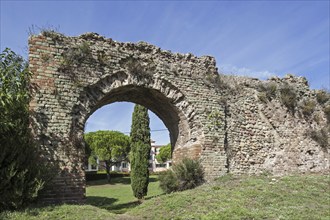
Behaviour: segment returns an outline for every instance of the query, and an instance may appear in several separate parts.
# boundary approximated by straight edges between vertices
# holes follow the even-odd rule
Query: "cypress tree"
[[[131,166],[131,185],[133,192],[134,196],[140,200],[144,198],[147,194],[149,181],[149,170],[148,170],[150,150],[151,149],[149,121],[148,110],[144,107],[137,104],[136,103],[132,117],[131,134],[130,132],[131,142],[131,156],[130,160]]]

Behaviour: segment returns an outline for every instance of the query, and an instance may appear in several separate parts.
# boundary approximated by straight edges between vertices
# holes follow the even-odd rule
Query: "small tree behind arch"
[[[157,161],[161,163],[165,163],[167,160],[171,159],[171,145],[170,143],[165,146],[161,147],[160,150],[159,154],[157,155],[156,156]]]
[[[89,162],[93,163],[96,156],[101,160],[105,162],[105,166],[107,174],[107,179],[109,183],[111,178],[110,173],[111,166],[115,164],[124,160],[128,159],[128,155],[130,150],[130,138],[124,134],[118,131],[97,131],[95,132],[90,132],[85,135],[85,141],[89,146],[91,150],[91,155],[89,158]]]

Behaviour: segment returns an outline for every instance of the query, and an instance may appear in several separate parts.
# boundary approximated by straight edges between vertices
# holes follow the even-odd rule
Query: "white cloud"
[[[256,71],[245,67],[237,67],[230,64],[219,65],[219,69],[221,73],[235,75],[247,76],[262,79],[266,79],[272,76],[274,76],[278,75],[278,74],[271,72],[267,70],[260,71]]]

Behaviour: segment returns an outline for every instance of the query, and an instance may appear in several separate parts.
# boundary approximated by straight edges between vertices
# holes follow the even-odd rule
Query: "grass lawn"
[[[330,177],[326,175],[300,175],[296,176],[275,177],[269,176],[243,176],[239,177],[225,176],[212,183],[207,184],[192,190],[163,195],[158,187],[157,177],[151,176],[148,196],[143,204],[139,205],[132,195],[129,177],[113,178],[111,184],[101,181],[88,182],[87,190],[87,205],[71,205],[51,206],[35,208],[31,207],[21,211],[0,213],[0,219],[86,219],[116,219],[125,220],[148,219],[260,219],[297,219],[308,220],[319,219],[330,220]]]
[[[112,219],[116,219],[117,215],[109,212],[108,211],[94,206],[88,205],[69,205],[66,204],[62,205],[54,205],[43,207],[31,207],[21,211],[12,212],[0,213],[0,219],[3,220],[9,219],[16,220],[55,220],[59,219],[76,220]]]
[[[170,194],[154,198],[127,212],[127,215],[138,216],[144,219],[250,219],[287,219],[308,220],[319,219],[330,220],[330,180],[329,176],[323,175],[304,175],[302,176],[292,176],[278,177],[264,176],[238,177],[226,176],[219,178],[216,182],[199,187],[195,189]]]
[[[111,184],[107,184],[107,180],[103,180],[88,182],[86,191],[87,199],[87,204],[99,207],[107,210],[111,212],[119,214],[123,213],[139,204],[137,200],[134,196],[130,184],[130,177],[111,178]],[[158,176],[150,176],[149,180],[148,193],[146,200],[148,200],[153,197],[163,194],[159,187],[158,180]]]
[[[32,206],[21,211],[0,213],[0,220],[4,219],[27,220],[46,220],[59,219],[78,220],[82,219],[86,220],[97,219],[117,219],[122,220],[137,219],[136,217],[128,216],[123,213],[139,204],[133,195],[130,184],[130,177],[117,177],[111,179],[111,183],[109,184],[104,180],[93,181],[87,182],[86,194],[87,198],[86,205],[71,205],[67,204],[61,205],[52,205],[44,207],[34,207]],[[146,200],[159,195],[163,193],[158,186],[158,176],[150,176],[148,190],[148,194]]]

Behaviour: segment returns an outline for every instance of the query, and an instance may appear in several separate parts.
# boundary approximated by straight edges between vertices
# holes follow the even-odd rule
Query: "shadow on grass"
[[[108,183],[107,179],[97,180],[91,181],[87,181],[86,184],[87,186],[91,186],[106,185],[112,185],[119,184],[128,185],[132,182],[130,182],[130,177],[114,177],[116,178],[111,178],[110,183]]]
[[[104,208],[111,212],[117,214],[122,214],[126,212],[127,212],[127,210],[131,209],[139,205],[140,205],[139,201],[132,201],[134,202],[130,202],[121,204],[114,205],[107,207]]]
[[[87,205],[91,205],[96,207],[104,209],[112,213],[118,214],[122,214],[126,212],[127,210],[135,207],[139,205],[140,203],[137,201],[136,201],[125,203],[113,205],[115,204],[112,204],[119,200],[117,199],[105,197],[92,196],[88,196],[87,199],[86,203]]]
[[[86,204],[99,207],[102,208],[104,206],[110,206],[117,201],[118,201],[118,199],[106,197],[92,196],[88,196],[86,200]]]
[[[95,206],[99,208],[105,209],[110,212],[112,213],[119,214],[123,214],[127,212],[128,210],[133,208],[141,204],[138,200],[126,203],[118,204],[114,205],[113,203],[117,201],[117,199],[102,197],[97,197],[89,196],[91,197],[87,197],[87,202],[86,204]],[[145,198],[145,200],[148,200],[160,196],[158,195],[156,196],[154,196]]]
[[[112,213],[118,214],[122,214],[135,207],[141,204],[138,200],[125,203],[115,204],[113,204],[119,201],[119,200],[115,198],[104,197],[94,196],[87,196],[86,204],[94,206],[100,208],[104,209]],[[123,185],[130,185],[131,183],[130,177],[115,177],[111,179],[111,183],[108,183],[106,179],[104,180],[89,181],[87,182],[87,186],[97,186],[114,185],[118,184]],[[155,182],[159,181],[157,177],[153,176],[149,177],[149,183]],[[154,196],[151,196],[144,199],[148,200],[155,197],[160,196],[158,195]]]
[[[102,180],[88,181],[86,183],[87,186],[107,185],[108,184],[113,185],[117,184],[130,185],[131,183],[130,177],[113,177],[115,178],[111,178],[110,183],[107,182],[107,179]],[[158,178],[154,177],[149,177],[149,183],[153,182],[157,182],[158,180]]]
[[[158,196],[166,195],[166,193],[162,192],[164,193],[161,193],[157,195],[152,196],[148,196],[144,199],[146,200],[149,200],[153,198],[160,197]]]

